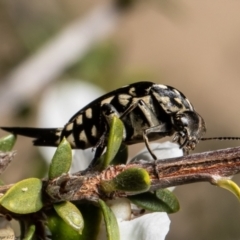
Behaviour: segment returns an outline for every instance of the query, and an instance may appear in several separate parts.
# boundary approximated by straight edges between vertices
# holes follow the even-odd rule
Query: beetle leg
[[[157,160],[157,158],[153,152],[150,147],[149,142],[147,135],[155,132],[162,133],[164,134],[169,133],[169,130],[166,124],[164,123],[159,122],[159,121],[156,116],[152,111],[146,104],[143,100],[140,100],[138,105],[141,110],[143,113],[150,126],[150,127],[144,130],[143,133],[143,138],[146,146],[153,159]]]
[[[113,117],[117,117],[120,118],[120,114],[119,113],[116,109],[116,108],[111,104],[106,103],[102,105],[101,110],[103,116],[106,121],[108,126],[110,126],[111,120],[112,122]]]
[[[137,107],[138,107],[139,101],[143,101],[144,100],[140,100],[138,101],[137,101],[132,104],[121,114],[120,119],[124,118],[124,117],[130,113]]]
[[[140,99],[138,102],[138,106],[140,110],[141,110],[145,117],[150,127],[153,127],[159,125],[159,121],[156,116],[156,114],[154,114],[152,110],[148,107],[144,101]]]
[[[166,124],[160,124],[156,126],[153,126],[144,130],[143,133],[143,138],[146,146],[149,152],[153,158],[153,159],[157,160],[157,157],[156,156],[152,151],[150,147],[149,142],[147,135],[150,133],[158,132],[161,133],[167,133],[169,132],[167,127]]]
[[[95,166],[97,162],[97,161],[102,154],[105,148],[105,145],[99,144],[96,148],[96,149],[94,157],[91,162],[88,168],[91,168]]]

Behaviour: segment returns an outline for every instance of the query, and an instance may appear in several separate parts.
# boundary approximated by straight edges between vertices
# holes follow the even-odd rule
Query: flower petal
[[[169,230],[170,223],[170,219],[169,219],[167,214],[165,213],[150,213],[152,214],[147,214],[129,221],[122,221],[118,220],[119,227],[120,231],[120,235],[122,240],[161,240],[165,239],[166,236]]]
[[[178,144],[167,141],[168,142],[158,143],[151,143],[150,146],[151,149],[157,157],[159,159],[165,159],[170,158],[183,156],[183,153],[182,149],[180,149]],[[153,159],[152,157],[147,149],[148,148],[145,148],[137,154],[130,162],[133,162],[141,160],[152,161]]]

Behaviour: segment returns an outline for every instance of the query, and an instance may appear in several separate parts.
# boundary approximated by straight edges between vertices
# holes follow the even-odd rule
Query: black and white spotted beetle
[[[95,159],[101,155],[106,145],[106,141],[109,129],[109,122],[113,116],[118,116],[122,121],[124,125],[124,131],[123,142],[128,145],[138,143],[144,141],[150,153],[155,160],[156,158],[149,146],[149,141],[155,140],[168,136],[174,135],[173,140],[176,142],[187,152],[194,149],[199,140],[206,131],[205,123],[203,119],[194,109],[192,105],[186,97],[179,91],[172,87],[150,82],[137,82],[106,94],[90,103],[75,114],[63,128],[49,128],[51,129],[37,128],[1,127],[1,128],[12,133],[35,138],[34,145],[41,146],[57,146],[63,137],[66,137],[73,149],[84,149],[92,147],[97,147]]]

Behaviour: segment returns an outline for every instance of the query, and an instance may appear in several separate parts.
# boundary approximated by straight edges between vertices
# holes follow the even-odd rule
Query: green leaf
[[[11,134],[7,136],[0,139],[0,151],[5,152],[11,151],[16,141],[17,137],[16,135]]]
[[[160,189],[162,190],[158,190],[154,193],[144,193],[132,196],[128,196],[128,200],[129,199],[136,205],[144,209],[154,212],[162,212],[173,213],[178,211],[180,207],[177,199],[174,194],[170,191],[166,189]]]
[[[82,231],[84,227],[84,221],[81,213],[77,207],[73,204],[70,202],[67,201],[62,203],[56,204],[55,203],[54,208],[58,215],[70,226],[80,234],[82,234]]]
[[[72,160],[72,154],[71,147],[68,141],[64,138],[63,138],[54,155],[50,166],[49,173],[49,179],[52,179],[60,176],[63,174],[68,172],[71,166]]]
[[[113,191],[120,190],[118,191],[137,192],[143,192],[148,190],[150,186],[150,178],[148,173],[145,169],[139,168],[129,168],[119,174],[114,178],[111,180],[103,181],[100,183],[102,190],[108,193]]]
[[[26,235],[23,240],[32,240],[34,236],[35,230],[36,229],[35,225],[31,225],[28,230]]]
[[[118,224],[115,216],[111,209],[106,205],[104,201],[100,200],[99,201],[99,205],[102,211],[106,227],[108,240],[120,240],[120,236]]]
[[[12,212],[22,214],[26,214],[36,212],[40,210],[43,206],[42,200],[42,182],[40,179],[34,178],[30,178],[21,181],[17,183],[8,190],[3,196],[0,200],[0,204],[7,209]]]
[[[76,230],[75,230],[65,222],[63,220],[55,211],[48,211],[47,214],[47,223],[52,235],[52,239],[55,240],[87,240],[91,239],[92,240],[96,240],[99,230],[101,219],[101,213],[100,209],[96,206],[88,204],[82,204],[78,206],[77,206],[81,212],[83,216],[84,222],[84,228],[81,236]]]
[[[112,161],[111,164],[114,165],[122,164],[126,164],[126,163],[128,159],[128,148],[126,144],[122,143],[120,146],[120,147],[116,155]]]
[[[81,235],[75,230],[64,221],[63,220],[56,212],[53,212],[49,213],[48,211],[47,216],[47,224],[52,235],[51,238],[53,240],[77,240],[81,239]]]
[[[240,199],[240,189],[238,185],[236,183],[229,179],[223,178],[216,180],[215,184],[220,187],[226,189],[235,195],[238,199],[239,201]]]
[[[117,117],[113,117],[113,118],[110,125],[110,130],[108,139],[107,150],[101,163],[101,169],[104,169],[109,165],[116,155],[119,149],[122,142],[123,133],[123,129],[124,129],[122,121]]]
[[[82,214],[84,219],[84,227],[83,232],[81,236],[82,237],[81,240],[89,240],[89,239],[93,240],[97,239],[100,226],[100,225],[102,218],[101,210],[97,206],[90,204],[82,204],[78,206],[78,207]]]
[[[165,212],[172,213],[179,211],[180,207],[180,206],[179,202],[176,196],[170,190],[166,189],[160,189],[155,192],[157,198],[163,202],[169,209],[169,210]]]

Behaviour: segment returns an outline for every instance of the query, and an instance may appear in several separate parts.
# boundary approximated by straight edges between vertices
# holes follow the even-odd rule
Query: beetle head
[[[206,131],[205,121],[203,119],[199,114],[194,111],[187,110],[183,110],[176,113],[171,118],[174,129],[175,128],[176,132],[174,136],[173,141],[177,142],[180,146],[180,148],[182,148],[187,152],[188,152],[195,149],[196,145],[199,141]]]

